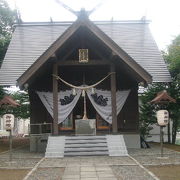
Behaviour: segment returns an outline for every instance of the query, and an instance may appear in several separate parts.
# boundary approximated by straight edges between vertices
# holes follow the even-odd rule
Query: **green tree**
[[[27,92],[21,92],[19,91],[12,94],[13,99],[14,99],[21,105],[13,110],[13,114],[16,116],[14,117],[26,119],[27,118],[30,116],[29,109],[29,96]]]
[[[0,101],[2,99],[5,94],[5,92],[2,86],[0,86]]]
[[[167,62],[169,66],[169,69],[173,79],[178,80],[180,79],[180,35],[179,35],[173,40],[171,45],[169,45],[168,50],[168,51],[163,53],[163,56],[164,58]]]
[[[176,99],[176,103],[169,103],[165,108],[169,111],[170,115],[170,117],[173,123],[172,130],[172,143],[175,144],[176,140],[176,135],[177,131],[180,126],[180,35],[173,40],[171,45],[169,45],[167,52],[163,52],[163,56],[167,63],[168,63],[168,67],[172,77],[172,82],[170,83],[154,83],[151,85],[149,85],[146,91],[142,96],[141,99],[142,103],[140,107],[140,132],[142,136],[146,137],[151,129],[151,125],[155,123],[156,123],[156,119],[155,114],[159,107],[154,105],[152,105],[149,103],[157,94],[159,92],[163,90],[167,90],[168,94],[175,99]]]
[[[11,10],[6,1],[4,0],[0,0],[0,67],[3,60],[8,46],[10,41],[13,28],[14,27],[12,27],[17,18],[16,17],[16,11]]]
[[[161,91],[166,89],[167,91],[167,84],[165,83],[153,83],[147,87],[145,92],[140,96],[141,103],[140,108],[140,122],[139,126],[140,130],[140,133],[143,138],[146,139],[149,134],[149,131],[152,130],[152,125],[156,123],[157,123],[156,115],[156,111],[159,110],[159,107],[150,103],[150,101],[156,97],[157,93]]]
[[[172,143],[174,144],[176,140],[176,135],[177,131],[180,126],[180,35],[179,35],[173,40],[171,45],[169,45],[168,50],[166,53],[163,53],[163,56],[166,61],[167,61],[168,65],[172,78],[173,82],[169,85],[169,91],[172,97],[173,96],[176,100],[176,104],[170,104],[169,107],[171,111],[173,121],[172,134]]]
[[[2,114],[10,113],[15,114],[13,115],[17,118],[21,118],[25,119],[29,117],[30,116],[29,109],[29,97],[27,92],[25,92],[17,91],[17,92],[10,94],[8,94],[8,92],[5,94],[9,95],[21,105],[17,107],[5,106],[4,107],[0,109],[0,116],[4,115]]]

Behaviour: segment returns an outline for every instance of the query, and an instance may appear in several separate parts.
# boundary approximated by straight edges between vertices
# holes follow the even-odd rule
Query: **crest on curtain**
[[[66,105],[71,103],[74,99],[74,98],[76,95],[71,94],[68,96],[64,96],[64,98],[62,99],[60,98],[59,100],[61,105]]]
[[[103,95],[99,95],[99,97],[96,92],[95,94],[91,94],[92,97],[95,102],[96,103],[101,106],[107,106],[107,104],[108,98],[106,98],[108,97],[104,98]]]

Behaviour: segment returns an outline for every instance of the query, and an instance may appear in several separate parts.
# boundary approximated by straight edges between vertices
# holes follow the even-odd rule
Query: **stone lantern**
[[[164,128],[167,124],[168,126],[169,120],[169,113],[168,111],[164,109],[165,105],[167,105],[169,103],[176,103],[176,100],[174,99],[170,96],[168,94],[166,90],[164,90],[160,92],[157,95],[150,103],[155,104],[156,104],[162,109],[156,112],[156,113],[158,125],[160,126],[160,134],[161,150],[161,157],[163,157],[163,126]]]

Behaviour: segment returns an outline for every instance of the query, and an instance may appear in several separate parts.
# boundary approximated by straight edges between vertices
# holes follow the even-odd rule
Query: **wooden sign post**
[[[14,126],[14,115],[12,114],[7,114],[3,115],[4,124],[4,128],[5,128],[7,132],[8,130],[10,134],[9,135],[9,160],[11,163],[12,159],[12,130]]]

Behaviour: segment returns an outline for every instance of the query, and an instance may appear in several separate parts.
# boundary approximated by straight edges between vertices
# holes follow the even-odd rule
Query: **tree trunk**
[[[177,121],[179,120],[175,119],[173,121],[172,134],[172,144],[175,144],[176,140],[177,126]]]

